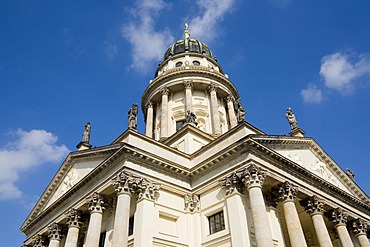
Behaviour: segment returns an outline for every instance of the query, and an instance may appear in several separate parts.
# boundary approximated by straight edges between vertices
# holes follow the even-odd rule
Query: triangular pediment
[[[261,144],[312,173],[338,188],[361,200],[369,200],[368,197],[348,174],[321,148],[312,138],[307,138],[280,136],[261,136],[252,138]]]

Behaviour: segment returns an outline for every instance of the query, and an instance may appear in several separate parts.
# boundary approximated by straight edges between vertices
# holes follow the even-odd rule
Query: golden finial
[[[188,28],[188,23],[185,23],[185,29],[184,33],[185,39],[189,39],[190,38],[190,34]]]

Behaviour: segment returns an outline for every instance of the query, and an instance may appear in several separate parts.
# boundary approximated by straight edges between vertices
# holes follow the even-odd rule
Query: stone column
[[[145,135],[151,138],[152,138],[153,130],[153,106],[152,102],[148,101],[146,105],[147,112],[146,119],[146,130]]]
[[[245,198],[242,194],[244,187],[242,180],[243,171],[238,171],[240,172],[235,172],[230,175],[219,181],[220,186],[225,190],[226,194],[226,204],[230,230],[231,240],[233,246],[251,246],[248,226],[247,217],[247,208]]]
[[[192,92],[193,82],[191,81],[184,81],[185,95],[185,114],[189,109],[192,113],[193,111],[192,96]]]
[[[347,220],[347,213],[342,210],[341,208],[337,208],[332,211],[330,215],[334,225],[334,227],[336,230],[340,240],[342,246],[349,247],[354,247],[349,233],[346,226]]]
[[[257,246],[261,246],[265,247],[269,246],[273,247],[274,245],[270,226],[266,210],[262,189],[263,182],[266,174],[262,169],[253,164],[248,167],[243,175],[242,181],[247,188],[248,189],[251,208],[252,215],[254,226]]]
[[[33,238],[32,247],[46,247],[47,245],[45,243],[45,239],[44,237],[40,235],[35,235],[37,236]]]
[[[230,127],[232,128],[236,126],[238,122],[235,114],[234,103],[234,98],[230,95],[228,96],[227,96],[225,100],[226,100],[227,104],[229,119],[230,123]]]
[[[217,94],[216,92],[217,86],[215,83],[211,83],[208,87],[208,91],[210,92],[211,110],[212,118],[213,134],[218,135],[220,135],[221,134],[220,119],[218,107],[218,103]]]
[[[367,236],[367,222],[362,219],[358,219],[352,222],[352,230],[355,235],[356,236],[361,247],[366,247],[370,246]]]
[[[168,137],[168,96],[170,92],[168,88],[165,85],[165,87],[161,89],[162,98],[161,105],[161,121],[160,138],[167,137]]]
[[[197,246],[201,246],[201,231],[200,210],[200,202],[199,195],[193,194],[186,194],[184,197],[185,210],[187,214],[187,225],[189,240],[189,246],[195,247]]]
[[[134,247],[153,246],[153,240],[154,230],[156,226],[154,224],[155,220],[154,203],[155,199],[159,189],[159,185],[144,178],[140,178],[140,180],[137,180],[136,185],[138,196],[138,200],[136,208],[134,230]]]
[[[112,181],[112,183],[117,193],[117,203],[115,212],[115,216],[113,229],[112,246],[113,247],[127,246],[128,240],[128,234],[130,211],[130,207],[131,197],[132,193],[135,193],[134,188],[135,181],[133,175],[122,170]]]
[[[90,214],[90,218],[86,236],[85,243],[85,247],[98,247],[99,245],[99,239],[100,237],[102,220],[103,212],[105,209],[105,205],[106,203],[105,198],[96,192],[95,191],[92,195],[87,198],[88,210],[89,208]]]
[[[282,203],[286,222],[289,237],[290,241],[292,247],[302,247],[307,246],[302,228],[296,208],[294,202],[298,192],[298,188],[287,182],[282,183],[284,184],[280,184],[272,188],[272,193],[275,197],[275,201],[276,200]]]
[[[323,214],[324,208],[324,204],[322,200],[316,196],[311,196],[313,197],[310,197],[305,200],[301,201],[301,205],[305,208],[307,213],[311,216],[315,230],[318,240],[320,246],[327,247],[333,247],[332,242],[324,221]]]
[[[80,211],[74,209],[70,209],[66,214],[67,216],[67,220],[68,230],[66,238],[65,247],[77,247],[79,235],[79,232],[80,228],[83,224],[81,221],[81,215]]]
[[[61,238],[63,237],[62,234],[62,228],[59,224],[55,223],[52,223],[48,228],[49,244],[48,246],[51,247],[59,247],[60,245]]]

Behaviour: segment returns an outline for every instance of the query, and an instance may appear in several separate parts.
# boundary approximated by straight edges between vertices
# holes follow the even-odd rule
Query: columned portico
[[[145,135],[151,138],[152,138],[153,132],[153,103],[150,101],[148,101],[146,105],[147,112],[146,117],[146,128]]]
[[[254,226],[257,245],[262,247],[273,246],[273,240],[271,231],[267,215],[266,208],[263,196],[262,189],[263,182],[266,176],[266,174],[263,170],[253,164],[246,169],[244,174],[242,180],[244,184],[247,188],[249,193],[249,197]]]
[[[333,222],[335,228],[339,237],[340,241],[343,247],[344,246],[352,247],[354,246],[352,242],[351,238],[346,226],[347,220],[347,213],[345,212],[340,208],[335,208],[331,213],[331,218]]]
[[[184,81],[185,95],[185,111],[186,113],[189,109],[192,113],[193,111],[192,96],[192,92],[193,82],[191,81]]]
[[[62,228],[59,224],[55,223],[54,223],[48,227],[49,239],[49,247],[58,247],[60,246],[60,242],[62,237]]]
[[[300,247],[307,246],[304,236],[302,228],[294,201],[296,197],[298,192],[298,187],[294,186],[289,182],[285,182],[282,184],[280,184],[273,188],[271,192],[275,196],[275,200],[276,200],[282,203],[285,218],[289,237],[290,241],[292,247]]]
[[[127,246],[128,238],[128,233],[130,212],[130,208],[131,196],[134,191],[134,187],[135,181],[131,174],[122,171],[112,180],[112,184],[117,192],[117,203],[115,213],[112,243],[112,247]]]
[[[370,245],[367,236],[367,222],[362,219],[358,219],[352,222],[352,228],[353,232],[357,238],[359,243],[361,247],[369,247]]]
[[[66,213],[67,219],[68,230],[66,238],[65,247],[77,247],[79,234],[80,228],[82,225],[81,218],[81,214],[78,210],[72,209]]]
[[[170,92],[170,90],[166,87],[165,87],[161,89],[162,98],[161,105],[161,117],[160,138],[167,137],[168,137],[168,96]]]
[[[301,202],[301,205],[305,208],[307,213],[311,216],[315,230],[318,240],[320,246],[325,247],[333,247],[332,242],[324,221],[323,214],[324,208],[324,204],[322,200],[316,196],[312,196]]]
[[[219,135],[221,134],[220,119],[218,107],[218,103],[217,94],[216,92],[217,86],[215,83],[211,83],[208,87],[208,90],[210,94],[211,108],[212,119],[213,133],[215,135]]]
[[[85,247],[98,247],[102,224],[102,218],[104,209],[105,211],[105,206],[106,202],[105,198],[96,192],[95,191],[92,195],[87,198],[88,210],[89,208],[90,214],[90,218],[86,236],[85,245]]]
[[[234,101],[235,99],[230,95],[225,98],[225,99],[227,103],[228,115],[229,115],[230,127],[232,128],[236,126],[238,122],[235,113],[234,105]]]

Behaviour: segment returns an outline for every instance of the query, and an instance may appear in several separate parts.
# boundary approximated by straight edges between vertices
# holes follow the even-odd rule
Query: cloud
[[[365,54],[360,56],[354,54],[350,55],[340,52],[339,52],[323,57],[321,63],[320,74],[324,80],[325,85],[330,89],[335,90],[343,94],[347,94],[353,91],[357,85],[358,79],[365,76],[370,74],[370,62],[369,55]]]
[[[104,42],[103,46],[104,44],[103,51],[104,53],[109,60],[113,60],[116,56],[118,52],[118,50],[117,46],[108,41],[104,41]]]
[[[315,103],[317,104],[322,102],[323,98],[322,93],[320,89],[318,89],[316,85],[309,84],[307,88],[306,89],[302,89],[300,93],[302,98],[305,103]]]
[[[226,14],[231,12],[236,1],[234,0],[222,0],[218,1],[214,0],[198,0],[197,3],[201,10],[200,15],[193,18],[189,24],[189,28],[191,36],[204,42],[208,43],[214,39],[220,32],[220,28],[216,25],[221,22]]]
[[[126,24],[122,28],[122,35],[132,46],[132,65],[130,67],[140,72],[146,72],[151,71],[149,64],[153,61],[157,62],[162,59],[166,48],[174,39],[171,33],[167,30],[156,31],[154,27],[156,18],[162,10],[171,8],[169,4],[162,0],[144,0],[135,2],[135,8],[129,10],[132,20]]]
[[[22,173],[44,165],[49,162],[59,162],[69,151],[65,145],[57,145],[56,143],[58,138],[53,134],[44,130],[36,130],[26,131],[19,129],[11,134],[12,138],[5,146],[0,148],[0,163],[1,167],[0,180],[0,200],[7,200],[19,198],[23,195],[21,191],[17,186],[16,183],[19,179]]]

